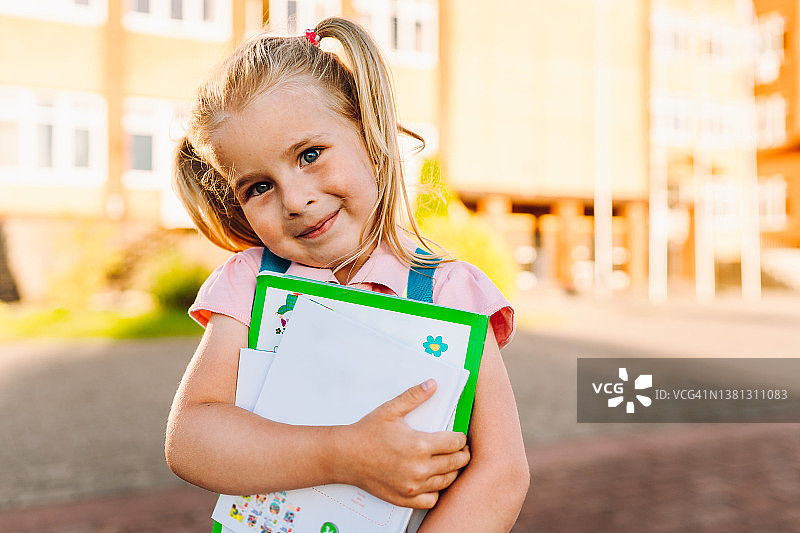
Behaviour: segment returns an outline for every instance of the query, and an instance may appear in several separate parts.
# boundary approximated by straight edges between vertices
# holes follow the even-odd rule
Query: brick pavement
[[[0,512],[0,530],[9,533],[188,533],[200,532],[211,533],[210,511],[216,500],[216,495],[191,485],[183,485],[177,488],[154,490],[138,493],[122,494],[112,497],[94,498],[73,503],[30,507],[21,512],[13,509]]]
[[[532,468],[532,486],[514,532],[664,532],[800,532],[800,424],[720,424],[688,426],[634,435],[582,439],[555,445],[529,446],[527,452]]]
[[[705,308],[685,304],[652,309],[638,302],[595,305],[585,300],[536,301],[535,309],[550,309],[548,321],[537,320],[533,332],[522,331],[504,354],[517,399],[534,483],[515,531],[790,531],[800,531],[800,517],[795,505],[800,499],[800,425],[712,425],[576,424],[575,419],[575,359],[584,356],[795,356],[800,334],[797,299],[761,311],[748,306]],[[215,495],[186,485],[172,475],[163,463],[163,426],[171,397],[196,341],[190,338],[129,342],[24,343],[0,346],[0,532],[159,532],[208,531],[208,517]]]
[[[565,443],[528,446],[528,451],[534,483],[513,532],[664,532],[800,532],[800,425],[733,424],[687,427],[635,435],[580,439]],[[187,485],[176,488],[30,509],[24,512],[12,510],[0,512],[2,531],[10,533],[170,533],[207,532],[215,494]]]

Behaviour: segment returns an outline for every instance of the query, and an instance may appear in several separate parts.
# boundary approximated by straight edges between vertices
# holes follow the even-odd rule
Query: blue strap
[[[415,264],[409,271],[407,286],[407,298],[414,300],[432,303],[433,289],[433,275],[438,262],[429,265],[424,265]],[[416,253],[422,255],[431,255],[429,252],[421,248],[417,248]]]
[[[407,285],[407,298],[414,300],[432,303],[433,289],[433,275],[438,262],[431,265],[424,265],[417,264],[409,270]],[[268,248],[264,247],[260,267],[260,272],[268,271],[272,272],[285,273],[290,265],[290,261],[279,257],[270,251]],[[430,255],[429,252],[421,248],[417,248],[416,253],[422,255]]]
[[[272,272],[285,273],[288,269],[291,263],[291,262],[278,256],[271,252],[268,248],[264,247],[260,267],[260,272],[268,271]]]

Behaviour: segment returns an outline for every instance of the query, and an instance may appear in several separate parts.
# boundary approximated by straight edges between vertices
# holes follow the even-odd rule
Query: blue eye
[[[318,158],[322,150],[318,148],[313,148],[305,151],[301,154],[301,162],[305,164],[311,164],[315,162]]]
[[[260,182],[255,184],[250,188],[248,196],[250,197],[254,196],[258,196],[270,191],[273,187],[272,183],[264,182]]]

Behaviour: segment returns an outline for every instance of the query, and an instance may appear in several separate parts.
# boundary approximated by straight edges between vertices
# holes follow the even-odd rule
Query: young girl
[[[178,389],[169,418],[166,441],[167,463],[178,476],[201,487],[227,494],[254,494],[334,483],[353,484],[393,504],[430,510],[419,531],[508,531],[514,523],[528,489],[529,475],[514,398],[499,349],[513,336],[513,310],[484,273],[466,263],[414,252],[419,245],[431,250],[415,229],[406,233],[398,226],[402,207],[411,212],[403,184],[397,134],[412,134],[397,124],[388,71],[373,40],[362,27],[341,18],[329,18],[304,37],[256,36],[239,47],[199,92],[188,132],[177,153],[176,187],[198,228],[214,243],[237,254],[215,271],[203,286],[189,313],[207,329]],[[234,406],[239,348],[246,346],[254,290],[263,247],[291,262],[287,274],[404,296],[410,265],[443,259],[433,274],[433,303],[491,315],[468,438],[457,432],[421,433],[406,426],[404,416],[434,394],[434,381],[411,388],[350,426],[310,427],[276,423]],[[318,48],[319,38],[334,38],[343,48],[343,58]]]

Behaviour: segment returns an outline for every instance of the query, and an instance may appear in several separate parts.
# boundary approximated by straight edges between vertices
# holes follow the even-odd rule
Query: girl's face
[[[278,256],[310,266],[333,268],[358,247],[361,233],[377,200],[377,187],[374,171],[359,131],[353,123],[329,108],[314,88],[274,90],[259,96],[240,111],[229,116],[212,138],[216,157],[228,175],[231,186],[251,226],[263,242]]]

